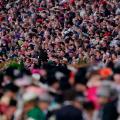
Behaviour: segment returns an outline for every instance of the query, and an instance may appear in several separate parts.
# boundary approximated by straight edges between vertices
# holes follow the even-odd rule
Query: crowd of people
[[[0,68],[0,120],[120,120],[119,116],[120,116],[120,0],[0,0],[0,64],[6,64],[7,61],[16,60],[17,62],[5,67]]]

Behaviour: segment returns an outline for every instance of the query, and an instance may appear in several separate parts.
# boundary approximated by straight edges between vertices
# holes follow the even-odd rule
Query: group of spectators
[[[0,5],[0,62],[6,61],[8,59],[14,58],[18,57],[24,61],[25,65],[29,68],[33,68],[35,64],[37,64],[41,61],[52,61],[58,64],[65,62],[69,64],[86,63],[93,64],[101,62],[107,64],[111,59],[114,63],[119,60],[120,50],[120,6],[119,0],[85,0],[41,0],[15,0],[17,1],[11,0],[1,0]]]
[[[0,68],[0,120],[119,120],[120,110],[120,0],[0,0],[0,64],[12,59],[16,59],[18,62],[4,68]]]

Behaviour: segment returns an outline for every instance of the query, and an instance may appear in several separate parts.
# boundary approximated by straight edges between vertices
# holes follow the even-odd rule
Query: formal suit
[[[71,105],[68,105],[63,107],[55,113],[55,116],[56,120],[83,120],[82,113],[80,110]]]

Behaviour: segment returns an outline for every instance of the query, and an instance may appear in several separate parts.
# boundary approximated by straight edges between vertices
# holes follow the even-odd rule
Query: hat
[[[36,80],[40,80],[40,76],[41,78],[40,74],[40,70],[38,69],[33,69],[32,72],[32,78]]]
[[[14,83],[10,83],[6,85],[5,85],[3,89],[5,90],[3,91],[10,91],[14,93],[18,92],[19,88],[19,87],[14,84]]]
[[[52,98],[49,94],[45,93],[39,97],[39,101],[42,102],[46,102],[50,103],[52,100]]]
[[[28,103],[29,102],[37,99],[38,98],[37,94],[30,92],[26,92],[25,94],[24,92],[23,99],[24,103]]]
[[[10,66],[6,69],[5,74],[5,75],[10,77],[15,80],[16,79],[21,78],[23,76],[23,72],[25,71],[21,70],[19,70],[23,67],[21,65],[14,63],[16,64],[10,64]],[[21,67],[21,68],[20,69],[20,67]]]
[[[113,72],[112,71],[110,68],[104,68],[100,70],[99,69],[99,73],[102,77],[106,77],[104,78],[111,76]]]
[[[109,88],[101,87],[97,90],[97,96],[100,97],[104,97],[109,98],[110,96],[110,92]]]
[[[55,78],[58,80],[62,80],[60,79],[63,78],[65,76],[64,73],[63,73],[59,71],[58,70],[55,74]]]
[[[103,84],[98,88],[97,93],[96,93],[98,97],[105,97],[111,99],[113,99],[117,97],[118,95],[118,93],[115,87],[114,86],[113,82],[107,81],[107,80],[101,83]]]
[[[40,75],[36,73],[34,73],[33,75],[32,73],[32,78],[36,80],[40,80]]]

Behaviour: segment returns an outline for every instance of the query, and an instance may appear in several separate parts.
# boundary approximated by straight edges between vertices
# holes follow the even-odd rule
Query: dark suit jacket
[[[118,116],[117,107],[117,100],[115,100],[109,103],[104,106],[101,112],[102,112],[102,119],[100,120],[117,120]]]
[[[61,108],[61,109],[56,112],[56,120],[83,120],[82,113],[80,110],[71,105],[67,105],[69,106],[65,106]]]

